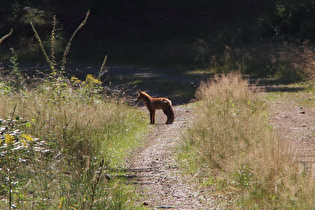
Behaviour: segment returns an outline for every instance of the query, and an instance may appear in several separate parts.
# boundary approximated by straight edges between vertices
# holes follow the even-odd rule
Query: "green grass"
[[[0,101],[0,116],[3,120],[0,125],[2,131],[0,143],[1,165],[0,180],[1,178],[0,194],[1,200],[0,207],[4,209],[9,208],[10,204],[22,209],[53,209],[64,208],[68,209],[97,208],[123,209],[133,208],[132,198],[136,196],[131,186],[126,186],[122,179],[115,179],[115,175],[122,169],[130,150],[139,145],[142,136],[147,130],[146,122],[141,119],[142,114],[137,110],[127,105],[122,99],[109,97],[101,94],[102,89],[96,80],[91,79],[77,84],[71,84],[67,79],[58,77],[40,84],[35,88],[28,90],[16,92],[3,88]],[[106,179],[107,174],[111,176],[110,180]],[[12,141],[8,138],[12,136]]]
[[[311,209],[314,205],[313,195],[315,191],[314,180],[308,172],[304,171],[302,166],[295,162],[295,154],[289,143],[284,139],[279,139],[268,122],[268,114],[263,102],[257,95],[249,90],[247,81],[242,79],[240,74],[232,74],[217,77],[211,82],[204,83],[199,88],[196,94],[198,101],[196,105],[196,120],[184,136],[183,144],[180,150],[179,159],[188,172],[198,179],[203,188],[216,189],[212,196],[218,195],[218,200],[222,201],[221,205],[225,208],[265,209],[284,208]]]

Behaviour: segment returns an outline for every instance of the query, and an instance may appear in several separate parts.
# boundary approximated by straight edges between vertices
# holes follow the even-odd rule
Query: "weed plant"
[[[64,73],[65,69],[65,66],[67,62],[67,57],[70,51],[71,45],[74,38],[78,32],[87,22],[87,20],[90,14],[89,10],[86,14],[85,18],[73,33],[68,42],[65,48],[62,58],[60,62],[57,62],[55,53],[56,49],[56,32],[57,20],[55,15],[53,18],[53,28],[51,32],[50,41],[50,55],[48,55],[47,51],[44,46],[43,42],[38,33],[33,23],[32,22],[30,23],[36,38],[39,42],[40,48],[46,60],[46,61],[49,65],[53,75],[61,74],[59,73]]]
[[[31,22],[32,27],[46,60],[50,67],[51,72],[39,82],[35,80],[32,88],[25,84],[26,79],[22,74],[18,66],[17,55],[12,48],[10,77],[0,83],[0,182],[0,209],[7,209],[15,208],[22,209],[123,209],[134,208],[132,201],[134,196],[132,188],[125,185],[119,179],[115,179],[115,175],[123,168],[128,151],[137,146],[139,140],[146,129],[140,113],[126,104],[122,99],[112,97],[105,94],[99,77],[107,71],[105,66],[107,57],[105,56],[98,79],[89,73],[83,82],[74,76],[70,79],[64,77],[66,60],[73,39],[76,34],[85,24],[90,13],[87,12],[85,19],[74,32],[67,45],[60,62],[56,61],[55,51],[56,43],[56,16],[54,18],[50,41],[50,56],[47,52],[37,31]],[[12,33],[12,29],[9,34],[1,38],[1,42]]]
[[[241,74],[233,74],[216,76],[214,80],[202,84],[197,91],[196,96],[199,101],[197,105],[196,121],[186,133],[180,155],[182,162],[193,175],[199,175],[201,183],[206,187],[215,186],[218,194],[222,194],[226,199],[224,203],[225,207],[257,209],[290,208],[311,209],[314,205],[314,180],[309,173],[305,171],[301,165],[295,161],[295,154],[293,149],[287,141],[277,137],[269,123],[264,104],[257,94],[249,90],[247,81],[242,79]],[[233,204],[226,201],[231,198],[236,200]]]
[[[136,146],[142,134],[146,129],[139,112],[125,104],[123,100],[116,99],[102,94],[101,82],[89,74],[84,82],[74,78],[70,81],[62,77],[57,80],[46,79],[44,83],[38,84],[36,88],[19,92],[11,91],[3,92],[0,101],[0,112],[1,124],[0,144],[1,166],[0,177],[1,181],[0,192],[1,201],[0,208],[5,209],[12,207],[24,209],[36,209],[40,208],[51,209],[63,208],[84,209],[94,208],[103,209],[114,209],[127,208],[132,205],[131,196],[134,196],[131,188],[125,186],[114,178],[117,171],[124,166],[127,151]]]

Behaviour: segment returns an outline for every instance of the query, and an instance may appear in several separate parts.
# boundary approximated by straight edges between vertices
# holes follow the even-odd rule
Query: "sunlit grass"
[[[315,101],[315,95],[314,97],[315,90],[314,83],[313,81],[310,81],[306,82],[296,83],[292,84],[279,86],[285,89],[291,90],[293,91],[274,91],[263,94],[263,99],[267,101],[274,101],[279,100],[283,101],[294,100],[294,102],[298,105],[296,106],[305,107],[309,109],[309,110],[314,111]]]
[[[258,95],[249,90],[247,81],[242,79],[240,74],[231,74],[217,77],[210,82],[202,84],[198,90],[196,96],[199,101],[197,102],[196,121],[189,129],[185,136],[180,156],[183,165],[194,177],[198,177],[201,184],[205,187],[217,189],[215,193],[224,199],[222,206],[234,208],[285,208],[311,208],[314,204],[313,196],[315,188],[313,177],[296,161],[294,148],[284,139],[279,139],[269,124],[268,114],[263,101]],[[227,202],[231,197],[233,202]]]
[[[68,209],[73,208],[127,208],[132,205],[133,190],[113,178],[119,169],[123,168],[129,151],[138,145],[143,135],[147,130],[146,122],[141,119],[142,113],[126,104],[123,99],[102,95],[100,83],[90,75],[87,80],[82,82],[74,88],[66,79],[58,79],[52,82],[48,80],[42,84],[38,84],[36,88],[18,93],[14,92],[5,92],[0,99],[0,119],[6,119],[8,126],[1,123],[1,129],[8,133],[0,143],[0,151],[2,163],[1,181],[4,185],[0,186],[0,196],[2,200],[0,207],[5,209],[9,207],[9,197],[13,198],[11,204],[19,208],[36,208],[55,209],[63,207]],[[31,138],[38,139],[28,147]],[[12,195],[9,196],[9,185],[12,189]],[[14,135],[14,143],[9,143],[13,140],[10,135]],[[6,173],[7,169],[11,173]],[[109,175],[112,179],[108,180]]]

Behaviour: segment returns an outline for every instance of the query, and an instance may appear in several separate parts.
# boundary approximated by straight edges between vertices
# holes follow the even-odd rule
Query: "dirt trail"
[[[148,136],[144,147],[134,153],[134,157],[130,161],[130,171],[135,172],[135,177],[132,181],[136,186],[138,192],[141,196],[140,203],[153,209],[163,209],[167,208],[178,209],[210,209],[215,207],[211,197],[207,197],[203,191],[198,190],[193,186],[189,182],[191,178],[186,178],[179,168],[173,156],[175,149],[181,137],[181,132],[185,130],[190,124],[192,115],[189,104],[184,106],[174,106],[175,116],[175,122],[170,125],[165,125],[166,117],[161,111],[157,113],[157,123],[151,132]]]
[[[286,97],[276,101],[268,101],[268,109],[270,113],[271,118],[271,122],[276,131],[281,135],[284,139],[289,140],[294,149],[297,149],[297,161],[302,164],[303,164],[306,169],[311,172],[315,179],[315,112],[311,108],[298,105],[294,96],[290,97]],[[307,95],[301,92],[300,97],[305,97],[314,100],[311,95]]]

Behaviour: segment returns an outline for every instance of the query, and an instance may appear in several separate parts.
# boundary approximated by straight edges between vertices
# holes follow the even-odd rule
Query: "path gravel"
[[[182,135],[182,132],[190,125],[192,116],[190,104],[183,106],[174,106],[175,116],[175,122],[170,125],[165,125],[164,122],[166,118],[161,111],[158,112],[157,119],[158,123],[154,126],[150,134],[148,134],[146,144],[139,150],[134,153],[134,157],[130,161],[130,171],[134,172],[136,176],[132,181],[136,186],[137,190],[141,197],[140,203],[147,206],[151,209],[214,209],[215,207],[213,199],[203,191],[198,189],[190,182],[192,177],[185,176],[179,168],[176,161],[173,156],[175,150]]]
[[[290,95],[277,100],[268,102],[268,109],[270,113],[271,121],[272,125],[278,133],[280,135],[291,143],[292,147],[296,150],[297,156],[297,161],[305,166],[307,170],[311,172],[315,179],[315,115],[315,111],[312,107],[304,106],[299,105],[297,95]],[[314,99],[311,93],[305,93],[301,92],[298,97],[307,98],[314,101]]]

